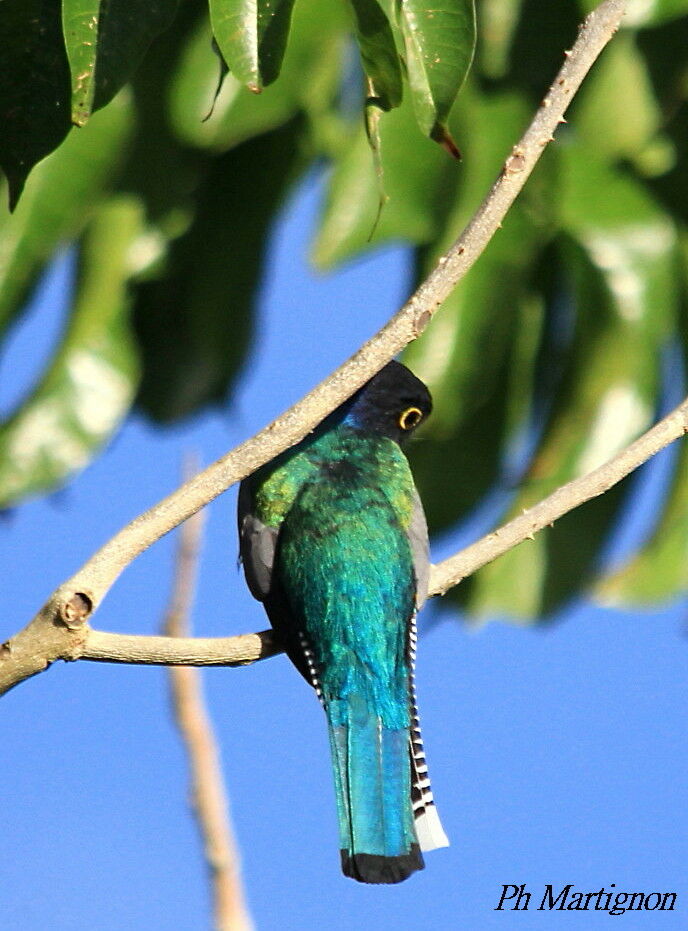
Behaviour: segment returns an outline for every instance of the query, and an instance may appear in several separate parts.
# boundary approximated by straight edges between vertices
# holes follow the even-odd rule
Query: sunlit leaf
[[[209,4],[213,33],[226,64],[239,82],[257,93],[278,78],[286,46],[294,0],[210,0]]]
[[[177,9],[178,0],[88,0],[62,0],[62,19],[64,39],[71,75],[71,120],[77,125],[85,125],[94,107],[103,107],[126,82],[152,40],[169,25]]]
[[[63,483],[70,475],[84,467],[113,432],[128,411],[135,390],[138,373],[137,354],[130,334],[127,283],[129,272],[128,253],[141,225],[141,207],[132,199],[118,199],[103,207],[92,220],[80,246],[78,271],[73,307],[65,335],[47,370],[31,395],[0,428],[0,507],[9,508],[25,496],[52,489]]]
[[[645,62],[636,45],[634,34],[622,31],[609,45],[576,99],[570,118],[585,143],[593,147],[598,155],[613,159],[623,157],[632,158],[640,153],[657,131],[663,118],[651,84]]]
[[[598,159],[594,147],[562,146],[562,225],[583,247],[604,276],[619,318],[647,333],[654,345],[661,345],[676,324],[678,248],[675,224],[666,212],[630,174],[614,170]]]
[[[123,151],[130,132],[132,113],[129,97],[121,94],[83,130],[73,132],[61,147],[42,162],[27,182],[24,194],[15,212],[11,216],[4,208],[0,209],[0,334],[4,334],[10,322],[22,312],[25,300],[45,264],[56,249],[80,232],[123,157]]]
[[[508,516],[523,512],[562,484],[599,466],[629,443],[652,422],[658,392],[660,351],[674,318],[677,297],[675,280],[676,238],[670,221],[635,182],[602,165],[589,150],[571,146],[562,151],[563,223],[577,244],[562,242],[562,269],[568,273],[576,317],[567,366],[537,452]],[[480,618],[503,615],[532,619],[550,614],[592,579],[596,561],[629,487],[625,484],[582,507],[485,568],[475,578],[471,593],[471,613]]]
[[[688,442],[684,439],[676,441],[678,448],[663,453],[676,456],[666,500],[649,536],[636,553],[597,584],[593,595],[605,604],[640,608],[657,605],[688,592]],[[685,392],[688,352],[688,311],[684,302],[680,329],[683,345],[683,373],[672,371],[668,378],[677,383],[682,383]],[[684,289],[688,282],[688,238],[684,233],[682,240],[683,277]],[[680,357],[675,360],[675,366],[680,365]]]
[[[474,53],[476,32],[474,0],[444,0],[439,5],[425,0],[399,0],[398,17],[404,39],[407,71],[416,118],[423,133],[451,149],[453,144],[447,129],[447,122],[452,105],[470,67]]]
[[[507,439],[517,427],[512,414],[514,365],[521,339],[532,348],[525,354],[534,357],[541,321],[540,307],[527,299],[529,269],[548,234],[548,199],[542,197],[542,183],[549,189],[549,180],[545,169],[523,199],[516,204],[478,262],[446,300],[431,327],[405,351],[404,359],[431,388],[434,399],[433,415],[424,430],[423,439],[413,449],[415,473],[433,532],[452,525],[473,508],[498,476]],[[472,126],[461,167],[460,182],[450,198],[447,188],[442,206],[442,234],[432,246],[423,250],[419,272],[421,279],[460,232],[490,186],[528,114],[527,105],[519,95],[497,94],[483,99],[468,85],[457,107],[456,128]]]

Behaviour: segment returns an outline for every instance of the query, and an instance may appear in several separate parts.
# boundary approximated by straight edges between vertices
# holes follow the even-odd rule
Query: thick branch
[[[604,493],[666,446],[688,433],[688,397],[682,404],[627,448],[595,470],[566,484],[539,503],[455,555],[432,567],[429,588],[429,595],[440,595],[488,563],[520,543],[533,538],[535,533],[552,524],[555,520],[589,500]],[[174,640],[162,637],[128,636],[90,631],[79,658],[103,661],[137,663],[214,665],[246,665],[281,652],[281,647],[271,631],[226,638],[184,639]]]
[[[96,609],[120,573],[142,551],[245,476],[304,437],[328,413],[349,396],[427,327],[438,307],[481,254],[538,161],[589,68],[614,33],[625,10],[625,0],[606,0],[584,20],[577,40],[526,133],[513,150],[492,189],[458,240],[453,244],[424,283],[394,317],[350,359],[317,388],[253,438],[240,445],[120,531],[86,562],[79,571],[55,591],[33,621],[0,651],[0,693],[43,669],[57,658],[72,658],[84,646],[84,619]]]

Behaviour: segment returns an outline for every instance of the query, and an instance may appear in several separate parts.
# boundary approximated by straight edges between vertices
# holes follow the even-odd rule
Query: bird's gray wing
[[[414,487],[413,509],[410,524],[407,532],[411,548],[416,579],[416,602],[417,610],[421,608],[427,598],[430,570],[428,532],[426,520],[421,500],[416,489]]]
[[[253,512],[253,497],[249,480],[245,480],[240,485],[238,503],[238,514],[240,549],[240,558],[243,564],[246,580],[252,595],[259,601],[264,601],[270,591],[273,567],[278,533],[277,529],[265,525]]]

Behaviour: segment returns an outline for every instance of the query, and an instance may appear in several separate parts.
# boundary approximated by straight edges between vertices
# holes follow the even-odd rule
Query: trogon
[[[392,361],[299,443],[242,481],[239,497],[240,553],[250,591],[263,605],[291,660],[316,691],[327,716],[336,794],[343,874],[365,883],[397,883],[424,866],[422,852],[449,844],[434,806],[420,732],[414,684],[417,612],[426,598],[429,568],[427,528],[423,510],[402,445],[432,410],[431,396],[425,385],[400,363]]]

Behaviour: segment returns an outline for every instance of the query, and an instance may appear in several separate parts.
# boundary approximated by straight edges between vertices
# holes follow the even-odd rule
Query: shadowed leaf
[[[562,484],[599,466],[639,435],[652,422],[658,393],[660,351],[676,313],[676,290],[673,270],[676,257],[676,239],[671,224],[638,184],[598,162],[589,149],[571,146],[562,151],[563,224],[576,242],[562,241],[562,272],[568,275],[575,314],[575,327],[565,373],[537,452],[507,517],[521,513]],[[599,554],[629,489],[627,481],[601,497],[590,502],[486,567],[475,578],[470,593],[470,611],[475,617],[516,616],[526,621],[550,615],[593,579]]]
[[[50,256],[83,228],[103,191],[111,182],[114,171],[121,162],[131,126],[132,111],[129,97],[122,95],[96,117],[89,126],[78,132],[73,132],[61,147],[42,162],[28,180],[23,197],[13,215],[0,208],[0,230],[2,261],[0,265],[0,334],[4,334],[11,322],[20,315],[32,288]]]
[[[86,465],[127,414],[136,386],[138,368],[135,348],[130,334],[127,289],[129,249],[140,228],[141,210],[136,201],[119,199],[102,208],[92,221],[80,245],[78,270],[73,307],[65,335],[41,381],[30,396],[0,428],[0,507],[7,508],[28,495],[53,489]]]
[[[533,103],[540,101],[562,64],[564,50],[570,49],[576,37],[581,16],[576,0],[557,0],[556,4],[548,0],[521,0],[519,19],[510,44],[509,74],[506,78],[510,86],[521,86],[531,91]]]
[[[351,0],[355,22],[357,39],[364,71],[369,83],[369,97],[373,97],[380,109],[387,111],[399,105],[402,98],[402,80],[399,59],[391,27],[386,15],[375,0]]]
[[[143,379],[137,403],[151,418],[167,423],[189,415],[205,404],[224,401],[244,359],[252,335],[255,293],[262,269],[263,251],[269,220],[306,163],[297,143],[302,130],[298,120],[271,134],[252,140],[216,159],[195,200],[195,212],[186,231],[170,244],[164,267],[137,287],[135,310],[136,327],[143,354]]]
[[[87,122],[93,109],[106,105],[129,78],[154,37],[170,25],[176,11],[179,0],[79,0],[62,0],[62,19],[64,38],[71,76],[71,119],[79,127]]]
[[[684,440],[680,450],[667,500],[664,505],[661,517],[650,538],[640,551],[623,566],[599,582],[594,591],[594,596],[604,604],[615,606],[631,606],[640,608],[656,605],[683,594],[688,590],[688,445]]]
[[[33,166],[59,145],[70,130],[70,81],[68,63],[63,43],[59,5],[52,0],[4,0],[0,4],[0,159],[0,165],[8,180],[10,210],[16,206],[27,177]]]
[[[622,25],[627,28],[660,24],[688,14],[688,0],[629,0]],[[581,9],[585,13],[590,12],[597,4],[596,0],[579,0]]]

